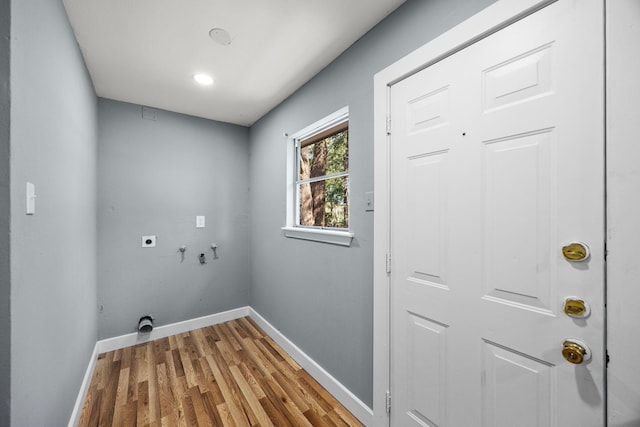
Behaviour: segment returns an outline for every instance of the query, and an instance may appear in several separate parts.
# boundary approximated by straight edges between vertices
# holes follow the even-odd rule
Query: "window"
[[[297,162],[298,175],[296,186],[298,212],[297,225],[333,228],[348,228],[348,122],[344,122],[325,131],[305,139],[296,141]]]
[[[293,167],[288,176],[289,187],[287,201],[288,205],[287,226],[283,228],[285,236],[349,246],[353,237],[349,230],[349,143],[348,108],[344,108],[298,132],[289,139],[289,158]]]

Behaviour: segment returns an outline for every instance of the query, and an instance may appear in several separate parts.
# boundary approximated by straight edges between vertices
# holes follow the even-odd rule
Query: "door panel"
[[[500,427],[544,427],[552,425],[554,407],[555,383],[553,375],[553,366],[544,361],[528,357],[518,352],[484,340],[483,345],[483,405],[484,425]]]
[[[550,202],[554,199],[550,176],[552,159],[551,136],[549,130],[486,142],[482,144],[482,172],[483,224],[484,286],[486,298],[551,314],[555,294],[550,268],[553,261],[550,251],[553,226]]]
[[[538,98],[553,93],[552,86],[553,72],[552,68],[553,44],[548,44],[534,49],[486,69],[482,74],[484,91],[483,96],[483,106],[486,113]]]
[[[435,153],[428,153],[422,156],[413,157],[408,160],[408,173],[410,181],[424,183],[421,188],[421,192],[408,200],[407,206],[409,221],[415,226],[408,242],[408,249],[409,263],[412,267],[413,272],[407,279],[419,284],[447,289],[445,267],[446,256],[444,242],[444,238],[447,229],[446,218],[446,194],[442,188],[442,183],[448,178],[443,174],[446,169],[447,151],[440,151]],[[433,209],[434,205],[440,209]]]
[[[412,409],[409,415],[419,425],[446,425],[446,419],[446,352],[447,326],[421,317],[411,313],[408,315],[410,334],[410,351],[408,361],[408,369],[415,374],[409,383],[411,388],[409,395],[410,401],[409,405]]]
[[[578,2],[561,0],[391,86],[391,252],[393,263],[391,278],[391,357],[392,425],[447,426],[601,426],[604,418],[604,184],[602,3],[592,0]],[[578,366],[567,362],[560,353],[565,338],[578,338],[588,344],[594,357]],[[577,295],[591,304],[592,312],[587,319],[574,319],[564,314],[561,303],[566,295]],[[573,241],[587,242],[592,256],[583,262],[569,262],[562,257],[561,247]]]

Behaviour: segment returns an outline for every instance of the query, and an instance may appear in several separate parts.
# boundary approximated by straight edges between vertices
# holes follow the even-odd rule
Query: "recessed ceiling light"
[[[213,84],[213,79],[210,75],[202,73],[198,73],[193,75],[193,79],[199,84],[201,85],[208,86]]]
[[[229,33],[225,30],[221,28],[214,28],[209,31],[209,35],[212,40],[222,45],[226,46],[231,44],[231,38]]]

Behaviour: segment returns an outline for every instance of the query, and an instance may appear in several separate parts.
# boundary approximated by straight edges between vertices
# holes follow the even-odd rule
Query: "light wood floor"
[[[79,426],[259,426],[292,427],[305,426],[363,426],[250,319],[246,317],[237,320],[102,354],[98,358],[93,376],[82,411]]]

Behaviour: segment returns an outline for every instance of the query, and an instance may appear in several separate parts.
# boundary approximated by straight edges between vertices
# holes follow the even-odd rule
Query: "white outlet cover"
[[[205,228],[205,216],[196,216],[196,228]]]
[[[145,248],[152,247],[156,247],[156,237],[155,235],[152,235],[148,236],[142,236],[142,247]]]

